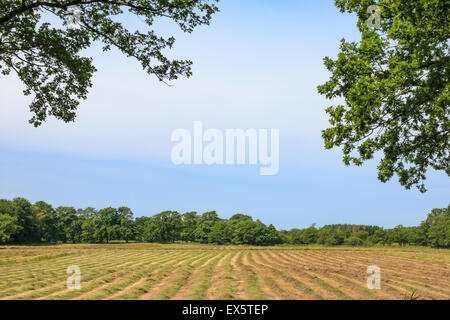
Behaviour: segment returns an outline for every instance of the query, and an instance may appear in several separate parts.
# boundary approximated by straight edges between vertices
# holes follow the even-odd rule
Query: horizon
[[[202,214],[212,212],[216,212],[219,218],[224,220],[228,220],[235,215],[243,215],[250,216],[253,221],[259,221],[268,226],[274,224],[269,224],[260,219],[260,218],[248,215],[244,212],[237,212],[230,216],[225,218],[216,210],[211,210],[203,212],[193,210],[189,210],[184,212],[180,212],[176,210],[167,209],[160,212],[146,214],[146,215],[135,216],[133,209],[125,205],[123,207],[130,209],[133,214],[133,219],[144,217],[152,217],[157,215],[161,213],[170,212],[174,212],[178,213],[182,215],[186,213],[196,213],[199,218]],[[420,222],[416,225],[408,225],[400,224],[389,228],[382,226],[370,224],[359,224],[348,222],[339,223],[335,224],[324,224],[320,225],[314,222],[311,225],[307,226],[298,227],[294,226],[286,229],[282,228],[278,228],[274,225],[275,228],[279,231],[288,231],[294,229],[305,229],[314,226],[318,229],[326,226],[341,225],[367,226],[378,227],[385,229],[392,229],[398,226],[409,227],[416,227],[420,225]],[[73,205],[69,205],[60,207],[68,207],[73,208],[77,210],[83,210],[88,208],[92,208],[96,211],[114,207],[108,206],[101,208],[95,208],[91,206],[84,207],[80,207]],[[47,202],[44,200],[40,200],[33,202],[29,201],[33,205],[38,202],[42,201],[50,205],[55,209],[59,207]],[[421,222],[425,221],[427,219],[427,215],[434,209],[446,209],[444,208],[433,208],[426,214]],[[6,199],[0,198],[2,200],[11,201],[16,198],[22,198],[28,201],[28,199],[21,197],[16,197],[12,199]],[[119,209],[118,207],[113,209]]]
[[[393,228],[397,225],[414,226],[419,224],[433,208],[448,207],[450,184],[445,174],[430,170],[426,181],[427,193],[422,194],[416,189],[406,190],[399,184],[396,175],[386,184],[377,180],[377,156],[361,167],[345,167],[339,150],[325,150],[320,131],[329,127],[325,110],[332,102],[319,95],[316,87],[329,79],[329,74],[321,60],[326,56],[335,57],[339,50],[340,39],[357,40],[356,16],[339,12],[333,2],[295,1],[272,2],[256,0],[241,2],[233,0],[219,3],[221,12],[213,16],[211,25],[198,28],[191,34],[184,34],[173,24],[158,22],[155,26],[176,37],[176,43],[168,55],[193,60],[193,77],[172,82],[173,87],[166,86],[144,72],[138,63],[114,51],[102,53],[98,43],[86,51],[86,56],[91,55],[97,68],[87,100],[81,102],[75,123],[63,123],[52,118],[37,129],[28,123],[30,98],[21,94],[23,86],[15,76],[0,77],[0,198],[23,197],[34,203],[41,200],[59,206],[93,207],[98,208],[128,206],[134,211],[135,217],[151,215],[170,209],[181,213],[195,209],[199,212],[217,211],[221,217],[227,218],[237,213],[247,214],[279,229],[305,228],[314,223],[320,225],[349,223]],[[216,128],[220,130],[259,128],[280,130],[279,171],[277,175],[263,177],[259,173],[260,166],[244,165],[209,166],[205,165],[174,165],[171,160],[171,133],[178,128],[191,128],[195,120],[201,120],[206,128]]]

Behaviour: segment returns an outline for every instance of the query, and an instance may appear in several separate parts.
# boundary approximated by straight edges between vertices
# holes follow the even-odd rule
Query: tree
[[[173,60],[164,55],[164,50],[172,48],[175,39],[171,37],[165,38],[157,35],[155,31],[129,31],[120,21],[126,15],[139,17],[151,29],[156,19],[161,18],[171,19],[185,32],[191,33],[198,25],[209,24],[212,15],[219,10],[214,3],[218,0],[132,0],[125,1],[109,0],[50,0],[46,1],[32,0],[1,0],[0,5],[0,70],[4,76],[14,71],[25,85],[24,95],[35,95],[29,109],[34,114],[29,123],[39,126],[50,115],[67,122],[74,120],[80,99],[86,99],[88,90],[92,86],[91,77],[96,70],[92,63],[92,59],[80,56],[80,51],[90,47],[93,41],[103,42],[103,51],[114,47],[127,56],[135,58],[146,72],[155,76],[161,81],[173,80],[181,76],[191,77],[191,61]],[[51,24],[55,19],[60,20],[59,24]]]
[[[146,226],[152,218],[143,216],[144,217],[139,217],[135,219],[134,225],[134,229],[136,240],[140,241],[147,242],[147,239],[145,239],[146,231]]]
[[[259,231],[260,231],[256,237],[256,241],[255,244],[258,245],[273,245],[282,243],[282,241],[281,237],[279,233],[273,225],[271,224],[267,227],[263,224],[261,222],[257,221],[257,222],[259,226]]]
[[[145,241],[150,242],[161,242],[163,243],[174,242],[180,239],[180,234],[182,223],[181,216],[178,212],[174,211],[166,211],[158,214],[154,216],[150,219],[146,221],[143,229],[144,237]]]
[[[182,241],[189,242],[194,242],[195,240],[195,231],[199,217],[198,218],[197,212],[187,212],[182,215],[182,228],[180,236]]]
[[[318,230],[317,235],[317,243],[320,244],[333,246],[335,245],[339,245],[344,243],[345,235],[342,231],[336,231],[331,228],[327,227],[323,227]]]
[[[162,242],[162,238],[160,230],[158,225],[155,220],[156,219],[150,218],[141,221],[142,223],[139,234],[140,236],[140,240],[146,242]]]
[[[431,246],[438,248],[450,248],[450,205],[446,208],[440,209],[433,209],[431,213],[428,216],[426,220],[423,224],[426,225],[427,232],[428,236],[428,241]]]
[[[303,231],[301,238],[303,240],[301,240],[303,244],[311,244],[316,243],[317,239],[318,232],[315,226],[317,225],[314,223],[308,228]]]
[[[258,234],[258,228],[253,220],[249,219],[250,220],[241,220],[233,225],[231,243],[235,245],[251,245],[256,244],[256,238]]]
[[[317,224],[312,224],[309,228],[303,229],[293,229],[288,232],[288,236],[289,238],[288,242],[292,244],[311,244],[316,243],[317,239],[317,230],[315,226]]]
[[[49,204],[42,201],[36,202],[33,206],[27,199],[17,198],[12,201],[0,199],[0,243],[25,243],[57,241],[78,243],[83,242],[100,243],[115,240],[123,240],[127,242],[132,239],[143,242],[153,242],[166,243],[180,241],[186,241],[217,244],[254,245],[298,244],[349,245],[375,244],[379,243],[391,245],[393,243],[432,246],[438,248],[450,248],[450,207],[432,210],[424,221],[418,227],[405,227],[400,225],[392,229],[385,229],[375,226],[344,224],[325,225],[317,230],[315,223],[308,228],[277,231],[273,225],[267,226],[259,220],[254,221],[250,215],[236,214],[229,219],[221,219],[215,211],[207,212],[199,216],[194,212],[189,212],[182,215],[175,211],[165,211],[150,217],[140,217],[133,220],[133,213],[129,207],[96,209],[89,207],[85,209],[76,209],[72,207],[59,207],[55,209]]]
[[[18,223],[18,221],[17,217],[14,217],[7,214],[2,214],[0,211],[0,243],[6,243],[10,241],[21,229],[21,227]]]
[[[403,225],[399,225],[392,229],[390,235],[390,239],[391,243],[397,243],[401,245],[401,246],[405,246],[408,241],[407,227],[406,229]]]
[[[216,221],[212,228],[211,229],[208,235],[208,242],[214,244],[222,245],[229,244],[230,242],[231,237],[231,233],[228,225],[226,220],[219,219],[221,220]]]
[[[417,245],[426,246],[427,244],[427,239],[426,235],[424,231],[421,227],[408,227],[406,231],[407,231],[407,242],[412,245]]]
[[[78,210],[78,218],[81,224],[81,241],[91,243],[96,242],[95,233],[96,227],[96,223],[95,218],[97,213],[95,209],[91,207],[82,210]]]
[[[35,213],[32,209],[31,203],[27,200],[23,198],[15,198],[11,203],[11,216],[17,217],[18,223],[21,227],[20,231],[14,236],[14,241],[21,243],[32,243],[41,241],[37,219]]]
[[[318,91],[329,99],[343,98],[345,103],[327,108],[331,127],[323,131],[323,138],[327,149],[338,147],[342,148],[345,165],[353,164],[359,166],[365,161],[373,158],[376,152],[381,151],[383,155],[378,167],[378,179],[383,182],[390,180],[394,174],[398,175],[400,184],[409,189],[414,185],[422,192],[427,191],[424,185],[427,169],[444,170],[450,177],[450,71],[448,3],[444,0],[349,0],[335,0],[336,6],[343,12],[355,12],[358,16],[358,28],[361,33],[361,41],[353,42],[341,41],[341,50],[336,60],[326,57],[324,61],[326,67],[332,74],[328,82],[318,87]],[[374,21],[380,24],[374,28]],[[376,3],[376,7],[368,8]]]
[[[291,244],[304,244],[303,240],[303,236],[304,230],[298,229],[299,228],[296,228],[289,230],[287,234],[288,239],[286,240]]]
[[[218,215],[217,215],[216,211],[209,211],[211,212],[207,212],[203,213],[199,219],[194,233],[196,241],[202,243],[208,243],[208,235],[211,231],[214,225],[219,219]]]
[[[74,243],[80,238],[81,234],[81,229],[77,221],[77,210],[73,207],[65,207],[59,206],[61,207],[56,208],[56,214],[58,221],[58,227],[59,239],[65,243],[69,241]]]
[[[106,208],[100,210],[96,212],[95,219],[95,227],[94,236],[97,242],[102,242],[106,240],[107,243],[114,238],[115,233],[116,229],[115,225],[117,225],[118,218],[118,214],[115,208],[110,207]]]
[[[58,241],[58,227],[57,223],[58,221],[55,209],[49,204],[43,201],[39,201],[34,204],[32,208],[35,212],[37,219],[41,240],[45,242]]]
[[[363,242],[366,241],[369,235],[370,234],[366,231],[359,231],[355,233],[354,232],[354,236],[362,240]]]
[[[387,238],[386,233],[384,229],[381,228],[376,230],[375,231],[373,235],[369,237],[369,241],[375,244],[381,244],[385,245],[387,242]]]
[[[248,244],[255,244],[256,240],[257,232],[255,224],[251,216],[246,215],[242,214],[235,214],[227,221],[227,226],[230,231],[231,240],[231,244],[237,245]]]
[[[363,240],[360,238],[354,235],[353,235],[348,238],[345,239],[344,242],[345,245],[354,246],[359,246],[363,245]]]
[[[126,207],[121,207],[118,209],[119,221],[119,238],[126,241],[127,244],[130,239],[133,239],[134,235],[133,226],[133,213],[130,208]]]

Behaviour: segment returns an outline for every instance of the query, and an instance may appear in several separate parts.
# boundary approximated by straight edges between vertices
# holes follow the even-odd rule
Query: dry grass
[[[32,246],[0,246],[0,299],[77,299],[198,299],[281,299],[285,300],[310,299],[435,299],[450,300],[450,250],[393,247],[361,248],[338,247],[334,248],[318,247],[273,247],[217,246],[182,244],[165,245],[153,244],[131,244]],[[66,268],[72,264],[81,268],[81,290],[71,290],[66,287]],[[369,290],[366,285],[367,275],[366,270],[369,265],[378,265],[381,269],[381,290]]]

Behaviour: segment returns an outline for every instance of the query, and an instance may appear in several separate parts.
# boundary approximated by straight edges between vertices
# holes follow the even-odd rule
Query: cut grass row
[[[409,252],[405,249],[382,248],[378,249],[294,248],[215,247],[164,245],[131,245],[128,251],[126,245],[102,246],[71,246],[64,247],[16,249],[18,256],[14,257],[11,250],[0,250],[0,299],[96,299],[162,299],[192,299],[196,300],[211,299],[285,299],[403,299],[416,290],[422,299],[450,299],[449,254],[445,251],[441,254],[436,251],[413,249]],[[66,288],[66,270],[69,265],[77,265],[81,267],[82,286],[80,290],[71,290]],[[369,265],[378,265],[382,271],[382,290],[369,290],[366,285],[367,276],[366,269]]]

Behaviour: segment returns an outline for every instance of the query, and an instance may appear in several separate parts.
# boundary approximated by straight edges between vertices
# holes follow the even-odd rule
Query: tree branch
[[[124,6],[147,13],[151,13],[162,16],[171,17],[168,15],[163,14],[161,9],[159,10],[143,6],[137,6],[127,2],[104,0],[75,0],[65,3],[40,1],[32,3],[26,5],[24,0],[22,3],[21,7],[17,8],[18,9],[12,11],[7,15],[0,18],[0,24],[3,24],[13,19],[17,16],[26,12],[27,11],[40,7],[46,7],[64,9],[64,10],[71,6],[80,5],[87,5],[91,4],[100,3],[115,5]]]

